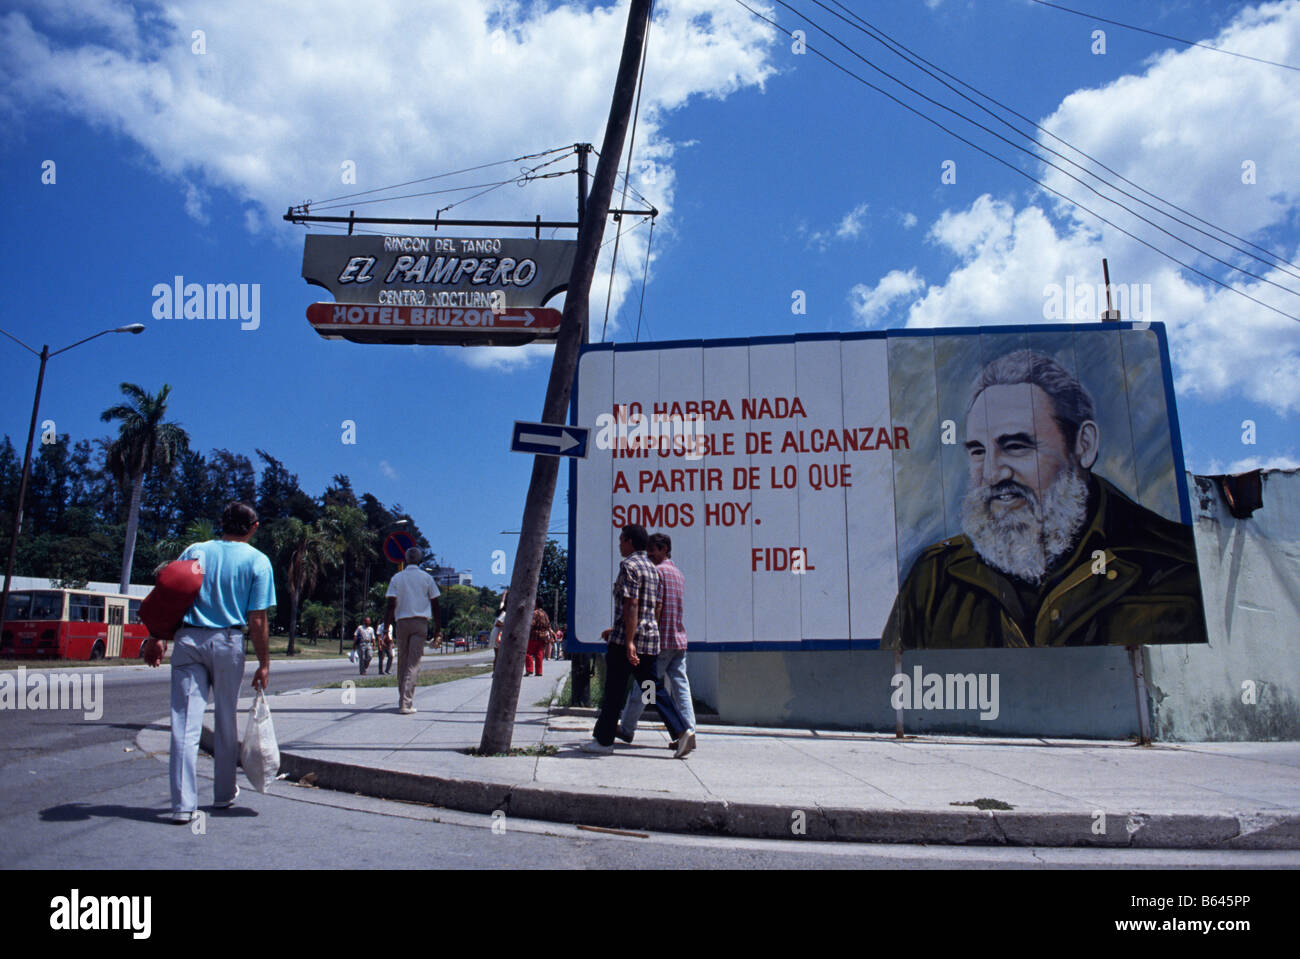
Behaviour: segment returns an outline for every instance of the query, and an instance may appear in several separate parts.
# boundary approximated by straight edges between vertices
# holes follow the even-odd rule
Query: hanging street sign
[[[555,424],[521,422],[515,421],[510,451],[541,455],[551,455],[583,458],[587,456],[589,428]]]
[[[436,236],[308,235],[305,240],[302,274],[306,282],[328,289],[338,302],[395,306],[487,309],[541,306],[566,288],[576,251],[576,241],[521,238],[473,238]]]
[[[318,334],[327,339],[346,339],[358,343],[516,345],[537,340],[553,339],[558,336],[562,315],[559,310],[544,308],[508,308],[498,311],[486,308],[393,306],[323,302],[311,304],[307,310],[308,321]]]

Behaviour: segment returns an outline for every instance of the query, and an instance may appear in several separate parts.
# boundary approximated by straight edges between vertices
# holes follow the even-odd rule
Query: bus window
[[[74,593],[70,595],[69,612],[69,622],[91,622],[100,623],[105,622],[105,597],[101,594]]]
[[[63,594],[57,591],[35,591],[32,595],[33,601],[29,619],[37,621],[60,621],[63,617]]]
[[[4,621],[26,620],[30,619],[30,613],[33,595],[27,592],[14,592],[9,595],[8,602],[4,612]]]
[[[129,608],[128,613],[128,623],[133,624],[140,624],[139,611],[142,601],[139,599],[131,599],[128,603]]]

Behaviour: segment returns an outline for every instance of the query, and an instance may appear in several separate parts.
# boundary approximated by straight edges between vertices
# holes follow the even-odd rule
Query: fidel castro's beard
[[[1057,561],[1071,553],[1087,515],[1088,486],[1082,470],[1072,462],[1040,497],[1030,488],[1011,480],[970,490],[962,500],[962,528],[980,557],[987,563],[1002,572],[1035,586],[1041,585]],[[1015,509],[998,516],[990,509],[993,498],[1009,491],[1017,492],[1026,499],[1029,509]]]

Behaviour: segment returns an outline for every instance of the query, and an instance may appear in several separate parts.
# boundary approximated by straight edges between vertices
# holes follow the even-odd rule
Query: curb
[[[527,819],[628,830],[724,836],[742,838],[901,844],[1259,850],[1300,850],[1300,814],[1152,814],[1135,812],[1104,817],[1104,833],[1095,833],[1098,819],[1082,813],[873,809],[767,804],[670,798],[629,793],[616,794],[456,779],[391,770],[381,770],[281,752],[281,773],[295,781],[313,772],[318,787],[384,799],[421,803],[488,816],[497,811]],[[205,725],[201,745],[211,750],[211,732]]]

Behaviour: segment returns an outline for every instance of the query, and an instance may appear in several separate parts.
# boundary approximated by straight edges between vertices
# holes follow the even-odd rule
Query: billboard
[[[629,522],[672,537],[672,558],[687,580],[683,620],[693,650],[982,648],[1206,642],[1205,625],[1164,329],[1160,324],[1105,323],[925,330],[586,347],[579,360],[571,422],[595,429],[588,458],[570,467],[571,638],[593,650],[612,621],[611,584],[618,569],[618,531]]]

